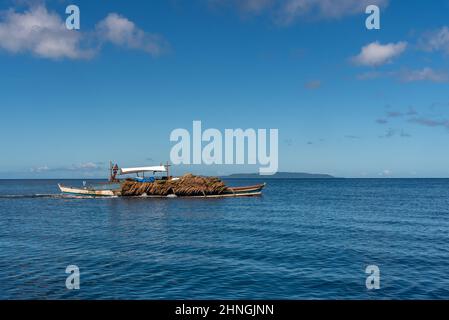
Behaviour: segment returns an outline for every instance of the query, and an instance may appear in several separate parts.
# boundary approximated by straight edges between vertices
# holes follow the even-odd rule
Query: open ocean
[[[449,299],[449,179],[306,179],[302,180],[269,180],[263,196],[251,198],[205,199],[141,199],[137,198],[69,199],[60,197],[56,180],[0,180],[0,299]],[[68,265],[78,265],[80,272],[80,290],[68,290],[65,285],[67,275],[64,271]],[[365,285],[367,265],[377,265],[380,269],[380,290],[368,290]],[[260,180],[228,180],[229,185],[255,184]],[[80,180],[62,180],[64,184],[82,185]]]

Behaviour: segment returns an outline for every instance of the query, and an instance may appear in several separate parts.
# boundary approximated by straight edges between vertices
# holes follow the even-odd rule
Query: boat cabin
[[[121,176],[126,175],[135,174],[137,176],[130,178],[138,182],[153,182],[156,180],[169,180],[170,178],[168,169],[169,165],[165,165],[144,167],[125,168],[121,168],[118,173]],[[145,173],[150,173],[150,176],[145,177]]]

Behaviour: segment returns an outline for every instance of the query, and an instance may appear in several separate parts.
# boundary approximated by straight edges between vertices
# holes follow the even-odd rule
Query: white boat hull
[[[107,196],[115,196],[118,194],[112,190],[93,190],[85,188],[80,188],[66,187],[60,184],[57,185],[62,193],[67,194],[79,196],[92,196],[96,197]]]

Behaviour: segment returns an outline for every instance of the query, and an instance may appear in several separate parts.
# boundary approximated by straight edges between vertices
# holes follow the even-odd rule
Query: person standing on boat
[[[119,168],[117,164],[115,164],[112,168],[111,172],[110,181],[113,182],[117,182],[118,180],[116,178]]]

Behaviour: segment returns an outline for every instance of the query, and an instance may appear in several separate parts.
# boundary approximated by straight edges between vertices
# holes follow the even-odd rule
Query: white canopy
[[[122,168],[120,169],[120,173],[121,175],[125,174],[129,174],[143,172],[165,172],[167,171],[165,166],[150,166],[148,167],[144,167],[126,168]]]

